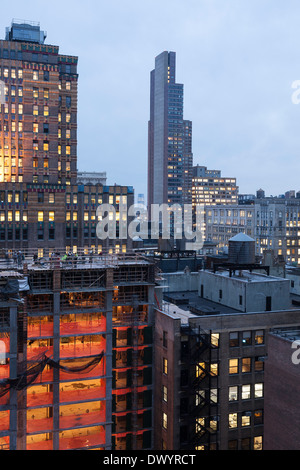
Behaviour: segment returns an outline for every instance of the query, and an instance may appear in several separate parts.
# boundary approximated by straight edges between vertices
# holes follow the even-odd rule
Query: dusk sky
[[[254,193],[262,187],[268,195],[277,195],[291,189],[300,190],[300,105],[292,103],[292,83],[300,78],[300,1],[296,0],[134,0],[97,1],[93,0],[53,0],[49,2],[16,0],[2,7],[0,19],[0,38],[4,39],[6,26],[10,26],[13,18],[40,22],[41,29],[47,31],[46,43],[60,46],[60,53],[79,56],[78,171],[107,171],[107,184],[133,185],[136,193],[147,193],[147,169],[150,72],[154,67],[155,57],[164,50],[176,51],[176,82],[184,84],[184,118],[192,121],[194,163],[221,170],[223,176],[236,177],[241,193]]]

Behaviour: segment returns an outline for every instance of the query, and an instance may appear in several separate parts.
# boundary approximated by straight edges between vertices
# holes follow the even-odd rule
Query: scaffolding
[[[128,396],[127,408],[118,415],[123,419],[125,413],[131,428],[126,431],[126,446],[135,449],[142,445],[144,428],[152,428],[143,422],[145,409],[150,406],[143,401],[150,388],[149,371],[143,376],[144,369],[149,369],[152,337],[144,344],[142,331],[149,325],[149,286],[154,284],[154,269],[151,263],[139,256],[116,255],[85,260],[85,264],[64,263],[51,258],[43,265],[26,262],[26,255],[20,266],[13,267],[13,276],[21,280],[27,279],[29,288],[25,293],[19,292],[19,301],[16,305],[17,331],[11,333],[18,346],[16,362],[18,369],[15,375],[4,376],[0,383],[0,399],[18,393],[18,422],[16,444],[21,450],[35,445],[39,448],[45,448],[49,445],[56,449],[64,443],[60,431],[55,423],[54,437],[36,444],[30,440],[35,431],[45,430],[48,417],[33,421],[26,413],[38,405],[49,409],[49,413],[54,413],[56,423],[60,421],[57,404],[61,408],[66,406],[59,402],[60,384],[66,382],[70,388],[71,381],[87,381],[93,378],[93,388],[96,380],[103,380],[103,391],[111,379],[106,367],[107,363],[106,352],[114,330],[127,328],[129,341],[125,348],[121,347],[115,349],[128,352],[128,360],[124,368],[129,371],[127,388],[118,390],[118,396]],[[8,310],[3,309],[3,316],[0,310],[0,325],[6,326],[9,320]],[[82,390],[75,390],[82,393],[79,402],[93,398],[99,400],[99,395],[88,395]],[[76,414],[63,408],[64,412],[70,412],[69,421],[76,432]],[[13,266],[10,262],[3,274],[3,282],[9,274]],[[95,423],[85,415],[82,419],[92,427]],[[116,439],[124,439],[124,435],[116,427]],[[111,400],[115,390],[109,396],[101,395],[100,399]],[[106,426],[110,426],[111,419],[105,415]],[[32,400],[35,393],[38,401]],[[77,446],[75,437],[72,445]],[[95,367],[94,371],[90,374],[91,367]],[[111,445],[107,442],[103,447]],[[102,356],[98,353],[103,350]]]

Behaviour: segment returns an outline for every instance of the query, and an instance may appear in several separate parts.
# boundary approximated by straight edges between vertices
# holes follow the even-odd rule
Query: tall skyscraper
[[[148,128],[148,208],[153,204],[183,204],[192,202],[192,168],[193,164],[192,147],[192,123],[183,119],[183,84],[176,83],[176,53],[164,51],[155,58],[155,67],[150,76],[150,118]]]

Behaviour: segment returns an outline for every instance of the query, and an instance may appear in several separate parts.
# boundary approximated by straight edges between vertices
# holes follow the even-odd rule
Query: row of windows
[[[263,437],[261,436],[256,436],[252,438],[246,437],[248,438],[242,438],[240,441],[240,446],[238,440],[230,440],[228,443],[228,450],[262,450],[263,446]]]
[[[234,374],[238,374],[239,372],[246,373],[251,373],[254,368],[254,372],[259,372],[264,370],[264,364],[260,357],[244,357],[242,358],[237,358],[229,359],[229,373],[230,375]]]
[[[247,427],[252,425],[259,425],[263,424],[263,410],[259,409],[261,410],[247,411],[231,413],[230,413],[228,417],[228,423],[229,429],[235,429],[239,427]]]
[[[10,88],[10,96],[13,98],[17,96],[22,98],[23,96],[23,87],[19,86],[19,87],[14,86],[16,85],[11,85]],[[8,85],[4,85],[4,94],[6,98],[6,102],[7,101],[9,94],[9,87]]]
[[[262,330],[257,330],[255,331],[231,332],[229,335],[229,345],[230,347],[234,347],[254,345],[263,345],[264,343],[264,331]]]
[[[14,102],[10,106],[11,107],[10,111],[12,115],[18,114],[19,115],[23,115],[23,104],[19,103],[17,106]],[[3,106],[3,113],[6,115],[8,115],[9,111],[9,104],[8,103],[4,103]],[[2,107],[0,105],[0,113]]]
[[[28,202],[28,192],[10,191],[6,192],[4,191],[0,191],[0,203],[18,203],[22,202],[24,203]],[[84,204],[102,204],[103,198],[102,194],[97,195],[95,194],[84,194]],[[109,204],[119,204],[121,199],[125,205],[127,201],[127,196],[125,195],[122,196],[118,195],[109,195]],[[71,194],[67,192],[66,197],[66,203],[69,205],[72,201],[74,205],[78,203],[78,194],[76,193]],[[55,193],[48,193],[48,200],[51,204],[55,202]],[[44,193],[40,192],[38,194],[38,202],[44,202]],[[77,213],[75,213],[76,221],[77,219]],[[70,214],[69,219],[70,221]]]
[[[12,228],[8,227],[7,230],[7,235],[4,227],[0,227],[0,241],[11,240],[15,239],[16,240],[21,240],[21,235],[23,240],[28,240],[28,231],[27,227],[23,227],[22,229],[18,227]]]
[[[6,78],[17,79],[22,79],[23,77],[23,70],[22,68],[18,68],[12,67],[11,68],[7,67],[3,67],[3,69],[2,70],[0,66],[0,77]]]
[[[239,399],[244,400],[248,400],[252,398],[263,398],[264,392],[264,384],[262,383],[257,383],[253,384],[246,384],[239,386],[230,386],[229,389],[229,393],[228,398],[230,402],[234,401],[238,401]]]
[[[233,214],[233,217],[239,217],[237,216],[252,218],[253,213],[249,211],[246,212],[245,210],[228,210],[220,209],[222,210],[216,209],[213,210],[214,216],[219,216],[217,215],[224,216],[225,211],[227,217],[231,217]],[[208,210],[207,213],[208,216],[212,216],[212,210]]]

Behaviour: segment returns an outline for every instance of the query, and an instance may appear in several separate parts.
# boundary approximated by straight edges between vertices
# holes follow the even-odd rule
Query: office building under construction
[[[3,260],[0,269],[0,448],[11,450],[59,450],[92,449],[112,450],[149,449],[153,446],[152,430],[153,350],[152,330],[153,326],[154,265],[146,260],[133,254],[84,256],[78,249],[78,256],[63,257],[57,252],[41,263],[25,252],[22,260]]]

